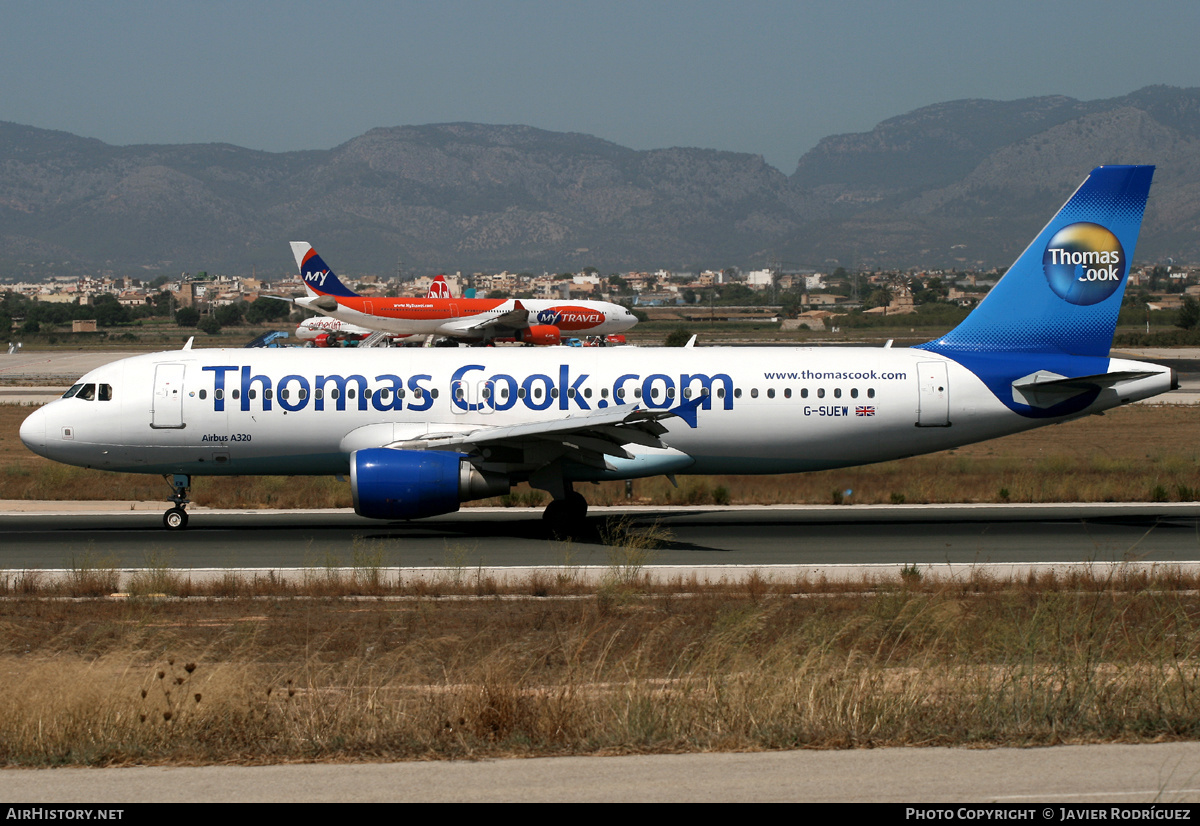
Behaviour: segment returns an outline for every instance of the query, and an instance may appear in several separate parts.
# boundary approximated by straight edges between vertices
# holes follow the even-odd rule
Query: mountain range
[[[221,144],[116,146],[58,131],[0,122],[0,277],[21,279],[99,270],[147,276],[192,271],[279,274],[292,271],[287,241],[309,240],[346,275],[471,270],[677,269],[760,266],[771,260],[799,267],[990,267],[1008,265],[1094,166],[1111,162],[1158,165],[1136,258],[1200,262],[1200,90],[1156,86],[1116,98],[1088,102],[1056,95],[1013,101],[961,100],[928,106],[882,122],[870,132],[830,136],[802,156],[790,177],[752,154],[693,148],[636,151],[589,135],[551,132],[524,126],[459,123],[374,129],[330,150],[270,153]]]

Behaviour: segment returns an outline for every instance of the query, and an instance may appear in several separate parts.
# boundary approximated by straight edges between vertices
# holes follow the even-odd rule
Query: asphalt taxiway
[[[668,569],[772,566],[811,573],[837,566],[951,565],[956,567],[1055,564],[1181,564],[1200,559],[1200,503],[1073,504],[1057,505],[915,505],[592,508],[581,533],[567,540],[550,534],[535,509],[465,508],[458,513],[410,522],[378,522],[359,517],[348,510],[302,511],[226,511],[194,509],[187,530],[168,532],[162,527],[160,503],[92,503],[85,513],[66,503],[25,503],[0,501],[0,569],[69,569],[85,556],[122,567],[143,567],[149,558],[181,569],[285,569],[347,565],[364,552],[388,567],[421,568],[457,567],[610,566],[620,532],[653,529],[660,539],[641,562]]]

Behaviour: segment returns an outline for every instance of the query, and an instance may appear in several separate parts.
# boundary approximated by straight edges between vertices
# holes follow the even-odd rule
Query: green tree
[[[182,307],[176,311],[175,318],[177,325],[183,327],[195,327],[200,320],[200,312],[193,307]]]
[[[1176,324],[1179,328],[1190,330],[1195,328],[1200,321],[1200,302],[1194,296],[1188,295],[1183,298],[1182,305],[1177,318]]]
[[[674,329],[664,340],[664,346],[671,347],[684,347],[692,337],[693,333],[689,328],[681,326]]]
[[[196,326],[201,331],[207,334],[214,335],[218,334],[222,326],[215,315],[211,314],[202,318]]]
[[[223,305],[219,307],[214,311],[213,316],[220,326],[235,326],[240,324],[242,320],[242,303],[241,301]]]
[[[96,297],[93,302],[93,314],[99,326],[104,327],[110,327],[130,323],[130,313],[128,308],[121,304],[113,294],[103,294]]]

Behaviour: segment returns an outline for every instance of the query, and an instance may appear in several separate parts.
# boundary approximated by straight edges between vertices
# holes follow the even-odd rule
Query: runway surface
[[[121,567],[141,567],[151,558],[178,568],[291,568],[351,565],[356,553],[380,554],[385,567],[609,565],[611,534],[623,524],[635,531],[653,526],[664,538],[646,561],[657,566],[774,566],[1062,563],[1124,562],[1177,563],[1200,559],[1200,503],[968,506],[844,506],[593,508],[580,535],[568,541],[549,535],[536,509],[466,508],[456,514],[410,522],[374,522],[347,511],[193,511],[188,530],[169,533],[161,527],[161,505],[145,504],[150,510],[108,510],[80,513],[68,504],[44,503],[46,510],[15,513],[10,509],[34,506],[6,501],[0,515],[0,569],[73,567],[85,555]]]

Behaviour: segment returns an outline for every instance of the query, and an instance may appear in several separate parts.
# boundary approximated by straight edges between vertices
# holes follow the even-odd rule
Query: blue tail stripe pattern
[[[1154,171],[1154,166],[1105,166],[1095,169],[969,317],[954,330],[920,348],[955,358],[956,354],[985,352],[1037,353],[1100,357],[1108,355]]]
[[[342,283],[314,249],[310,248],[301,264],[301,276],[314,292],[324,295],[331,295],[339,297],[356,297],[357,295]]]

